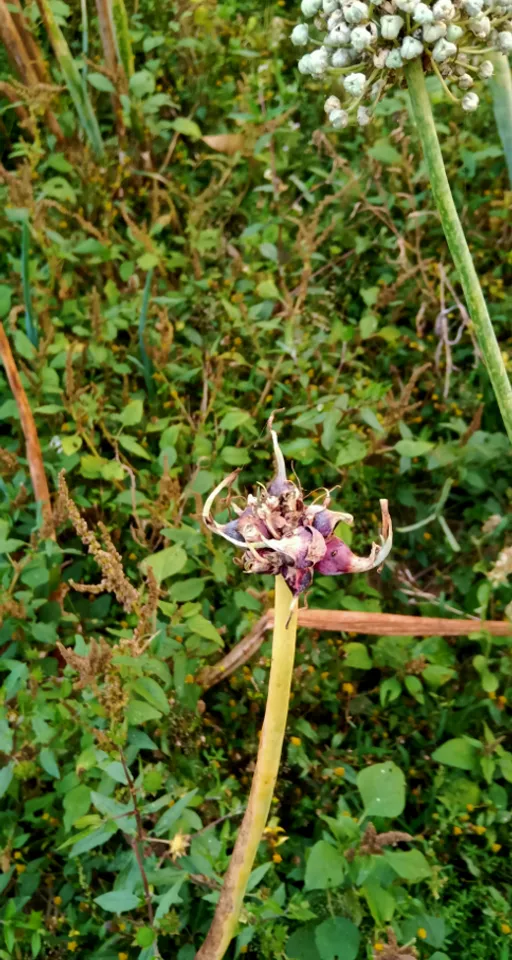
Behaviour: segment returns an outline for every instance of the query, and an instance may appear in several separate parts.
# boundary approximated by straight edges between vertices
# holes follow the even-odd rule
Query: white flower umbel
[[[395,84],[401,85],[417,60],[424,73],[436,73],[451,100],[462,106],[462,92],[475,85],[475,90],[492,76],[492,62],[484,57],[493,49],[507,55],[512,53],[512,0],[372,0],[301,0],[302,17],[312,22],[299,22],[290,35],[295,47],[307,47],[307,51],[298,61],[299,72],[320,82],[332,77],[341,95],[336,106],[326,112],[329,118],[334,115],[336,129],[345,128],[348,117],[364,126],[374,110],[362,114],[358,108],[367,108]],[[472,95],[468,101],[464,98],[464,110],[472,110],[479,99]]]
[[[345,110],[337,109],[332,111],[329,115],[329,120],[332,125],[334,129],[344,129],[348,125],[349,121],[349,115]]]

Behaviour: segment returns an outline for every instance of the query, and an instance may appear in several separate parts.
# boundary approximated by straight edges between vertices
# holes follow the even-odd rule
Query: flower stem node
[[[301,487],[287,479],[286,466],[275,431],[271,430],[277,472],[273,480],[256,495],[249,495],[244,506],[232,505],[238,517],[223,524],[217,522],[212,515],[213,502],[222,490],[230,489],[237,475],[236,471],[224,479],[212,492],[205,502],[203,516],[206,526],[245,552],[239,562],[247,572],[282,575],[295,598],[310,586],[315,572],[325,575],[334,575],[363,572],[381,566],[391,550],[392,542],[392,529],[387,500],[381,500],[382,526],[380,544],[374,543],[368,557],[358,557],[334,532],[338,522],[353,523],[352,515],[329,510],[330,495],[327,491],[323,502],[306,505]]]

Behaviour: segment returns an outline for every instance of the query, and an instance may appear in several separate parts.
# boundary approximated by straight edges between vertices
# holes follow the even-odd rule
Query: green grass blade
[[[129,22],[124,0],[111,0],[111,9],[112,19],[116,41],[118,58],[122,65],[128,79],[134,74],[134,59],[129,29]]]
[[[23,294],[25,310],[25,322],[26,334],[31,343],[38,348],[39,340],[38,332],[34,319],[32,307],[29,272],[29,263],[30,233],[28,220],[25,220],[22,225],[21,266],[21,273]]]
[[[147,274],[144,290],[142,307],[139,322],[138,332],[139,340],[139,346],[144,375],[149,398],[152,399],[154,395],[154,386],[152,377],[153,369],[153,365],[145,347],[144,336],[151,291],[151,286],[153,274],[153,270],[149,270]]]
[[[88,96],[87,76],[88,72],[87,59],[89,51],[88,15],[87,10],[87,0],[81,0],[82,26],[82,47],[83,63],[81,75],[82,77],[82,88],[84,97]]]
[[[492,57],[495,69],[494,75],[491,81],[491,86],[495,119],[505,156],[510,181],[512,185],[512,75],[508,59],[504,54],[496,53]]]
[[[84,131],[97,157],[103,155],[103,144],[99,125],[88,93],[83,86],[81,77],[66,40],[56,21],[48,0],[38,0],[52,47],[57,58],[80,121]]]

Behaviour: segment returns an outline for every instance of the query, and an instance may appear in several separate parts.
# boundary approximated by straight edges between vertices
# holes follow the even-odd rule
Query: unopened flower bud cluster
[[[354,116],[362,127],[370,121],[374,107],[386,89],[397,81],[397,74],[408,62],[420,57],[427,72],[435,72],[464,110],[473,112],[479,104],[479,97],[472,87],[492,77],[493,65],[487,54],[493,49],[506,54],[512,52],[512,0],[376,0],[372,3],[361,0],[302,0],[301,9],[305,22],[298,23],[291,33],[292,44],[309,48],[298,61],[299,72],[317,78],[337,78],[341,95],[328,97],[324,108],[334,129],[343,129]]]

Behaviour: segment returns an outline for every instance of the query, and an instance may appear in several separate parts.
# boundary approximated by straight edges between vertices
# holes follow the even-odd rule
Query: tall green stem
[[[297,609],[290,618],[291,593],[282,577],[276,577],[275,603],[275,614],[271,666],[265,715],[254,774],[248,803],[224,882],[211,927],[204,943],[197,953],[195,960],[221,960],[235,932],[249,878],[269,812],[280,761],[286,725],[294,659],[297,624]]]
[[[491,81],[491,86],[495,119],[507,163],[510,182],[512,186],[512,75],[508,59],[503,53],[494,53],[491,58],[495,68],[493,77]]]
[[[432,190],[448,245],[458,272],[477,340],[487,368],[509,438],[512,443],[512,390],[503,359],[488,312],[478,277],[451,192],[446,172],[420,58],[407,63],[405,70],[414,118],[419,132]]]

